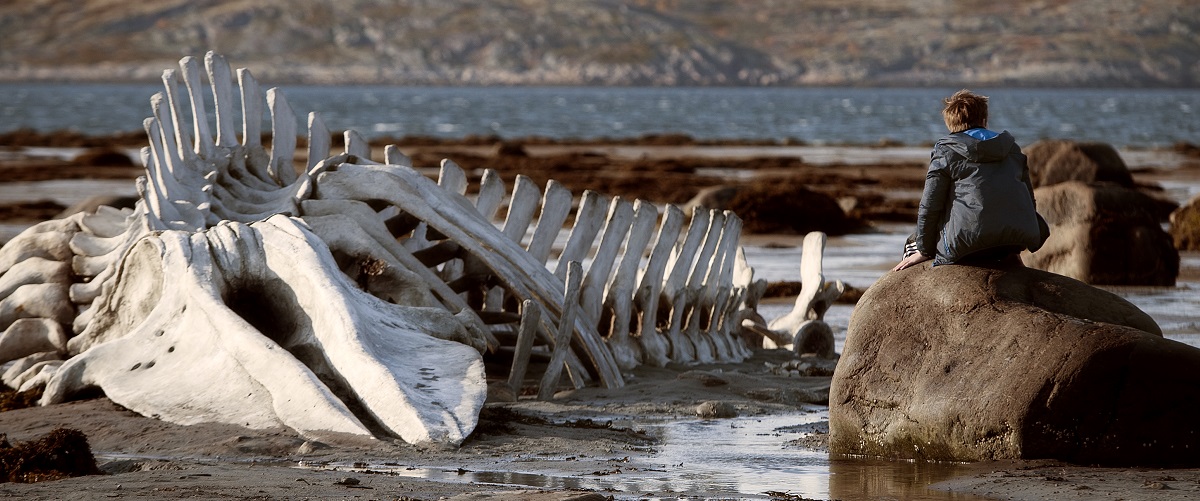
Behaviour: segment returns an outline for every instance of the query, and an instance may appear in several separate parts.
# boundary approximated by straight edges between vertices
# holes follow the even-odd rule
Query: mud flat
[[[883,498],[941,500],[1010,499],[1189,499],[1200,495],[1200,469],[1096,468],[1045,461],[951,464],[898,462],[864,458],[830,458],[825,449],[828,375],[817,370],[804,373],[785,370],[794,355],[783,350],[760,350],[745,363],[640,368],[628,374],[625,388],[564,390],[548,403],[523,397],[514,403],[488,403],[475,432],[458,449],[420,449],[401,443],[345,437],[310,441],[286,429],[258,430],[213,424],[182,427],[137,415],[100,396],[56,406],[19,409],[0,413],[0,431],[11,441],[26,441],[63,426],[84,431],[105,474],[32,484],[0,484],[0,496],[25,499],[314,498],[411,499],[860,499]],[[921,147],[820,147],[750,144],[496,144],[477,142],[400,144],[419,167],[433,168],[445,156],[470,169],[495,168],[508,180],[520,172],[541,183],[553,177],[576,192],[587,189],[662,202],[683,203],[705,186],[756,179],[791,179],[830,194],[867,196],[879,207],[868,231],[831,239],[826,254],[826,277],[865,287],[885,272],[911,218],[923,179],[927,151]],[[131,165],[81,164],[80,156],[101,147],[131,155],[137,145],[116,142],[106,145],[8,146],[0,155],[0,242],[30,225],[96,196],[131,196],[139,169]],[[1160,184],[1177,200],[1200,192],[1200,162],[1173,150],[1122,152],[1140,182]],[[751,263],[769,281],[798,280],[798,235],[752,235],[744,240]],[[1181,282],[1200,282],[1200,255],[1186,254]],[[826,317],[842,335],[853,305],[838,305]],[[776,299],[763,306],[768,318],[788,311],[788,299]],[[1200,311],[1176,319],[1187,330]]]

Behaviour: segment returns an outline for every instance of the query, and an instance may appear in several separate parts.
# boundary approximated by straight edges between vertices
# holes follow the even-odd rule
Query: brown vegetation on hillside
[[[1120,1],[1094,0],[986,2],[823,0],[800,2],[627,0],[611,2],[528,2],[516,0],[317,1],[255,0],[125,2],[120,0],[0,2],[0,80],[152,81],[181,56],[214,50],[253,69],[260,79],[275,82],[473,85],[684,85],[1160,86],[1189,87],[1200,83],[1200,4],[1187,0]]]

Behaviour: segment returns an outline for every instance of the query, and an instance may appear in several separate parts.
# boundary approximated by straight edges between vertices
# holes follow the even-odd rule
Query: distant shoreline
[[[686,89],[709,88],[780,89],[922,89],[977,88],[1014,90],[1139,90],[1189,91],[1200,90],[1200,83],[1188,85],[1150,80],[1135,82],[1117,80],[1094,82],[1061,82],[1033,79],[1025,81],[1009,80],[999,82],[982,80],[978,81],[947,79],[936,82],[876,81],[854,82],[751,84],[689,83],[684,84],[555,82],[549,81],[499,82],[464,81],[455,79],[429,80],[364,79],[360,80],[332,80],[325,78],[272,78],[268,76],[258,81],[264,87],[316,86],[407,87],[502,88],[617,88]],[[162,67],[148,63],[142,76],[119,78],[96,76],[74,76],[72,72],[41,72],[36,76],[16,75],[0,70],[0,84],[39,84],[62,85],[82,84],[111,85],[161,85],[161,75]],[[172,67],[174,63],[168,62],[163,67]]]
[[[373,146],[395,145],[409,147],[495,147],[499,145],[542,146],[635,146],[658,147],[804,147],[878,149],[911,147],[928,148],[932,146],[931,142],[911,144],[885,139],[870,143],[845,143],[811,142],[794,138],[772,139],[698,139],[687,134],[667,133],[651,133],[628,137],[554,138],[538,135],[508,138],[497,135],[481,135],[469,134],[458,137],[440,137],[427,135],[385,136],[371,138],[367,141]],[[145,131],[133,130],[108,134],[89,134],[69,129],[42,131],[26,127],[0,132],[0,148],[37,147],[140,147],[146,144]],[[1190,157],[1200,156],[1200,145],[1187,142],[1180,142],[1170,146],[1118,148],[1124,150],[1158,152],[1172,151]],[[340,145],[345,131],[332,131],[333,145]],[[266,144],[270,144],[270,134],[263,134]],[[299,138],[303,145],[307,138],[302,134]]]

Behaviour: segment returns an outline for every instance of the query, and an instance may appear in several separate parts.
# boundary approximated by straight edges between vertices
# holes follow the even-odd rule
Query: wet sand
[[[228,425],[181,426],[139,416],[102,397],[45,407],[0,412],[0,431],[13,441],[29,440],[62,426],[83,430],[106,474],[33,484],[0,484],[0,496],[25,499],[102,498],[193,498],[534,499],[799,499],[803,496],[836,499],[1189,499],[1200,495],[1200,469],[1096,468],[1045,461],[956,464],[919,464],[854,458],[830,460],[824,449],[825,411],[829,377],[782,374],[775,368],[795,358],[789,351],[763,349],[745,363],[636,369],[623,389],[564,390],[548,403],[523,397],[514,403],[488,403],[475,432],[458,449],[420,449],[403,443],[347,437],[304,438],[288,430],[254,430]],[[830,194],[872,194],[882,221],[903,221],[911,215],[924,175],[924,149],[911,147],[868,148],[765,145],[527,144],[519,154],[498,155],[494,144],[430,144],[401,147],[419,166],[432,167],[445,156],[470,169],[493,167],[506,177],[525,174],[540,182],[556,178],[578,193],[582,188],[681,204],[703,187],[751,177],[789,176]],[[8,149],[0,152],[0,201],[1,242],[50,213],[98,195],[127,195],[119,189],[141,172],[128,166],[82,166],[70,159],[83,150]],[[1173,151],[1123,152],[1139,182],[1170,185],[1180,197],[1200,189],[1200,162]],[[797,235],[748,236],[746,245],[788,245]],[[708,419],[696,414],[700,410],[734,416]],[[16,205],[49,201],[38,208]],[[742,457],[728,453],[745,446]],[[736,445],[718,441],[730,435]]]
[[[79,492],[91,498],[254,497],[274,498],[343,497],[433,499],[470,493],[503,492],[507,499],[525,499],[528,490],[549,490],[543,499],[569,499],[575,491],[619,488],[624,483],[664,488],[657,479],[693,467],[662,463],[655,453],[665,445],[657,424],[675,421],[698,421],[697,408],[703,402],[718,402],[743,418],[820,412],[822,407],[803,402],[827,394],[829,378],[779,375],[766,371],[765,362],[784,363],[792,354],[780,350],[761,353],[748,363],[638,369],[620,391],[595,388],[561,392],[550,402],[523,399],[517,403],[488,404],[474,433],[456,450],[421,449],[403,443],[347,437],[325,437],[311,442],[287,430],[251,430],[234,426],[212,424],[182,426],[142,417],[101,398],[47,407],[21,409],[0,413],[0,427],[11,440],[27,440],[63,425],[83,431],[108,474],[32,484],[0,484],[0,495],[31,499],[60,499]],[[724,496],[729,493],[705,491],[705,483],[680,481],[676,494],[688,496]],[[628,499],[629,492],[610,493]],[[346,477],[360,482],[349,486]]]

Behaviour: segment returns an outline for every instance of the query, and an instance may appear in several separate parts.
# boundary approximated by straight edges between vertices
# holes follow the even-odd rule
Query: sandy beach
[[[788,350],[759,350],[745,363],[641,367],[627,374],[623,389],[563,388],[550,402],[523,396],[516,401],[487,403],[474,433],[457,449],[425,449],[398,442],[339,436],[304,437],[285,429],[256,430],[220,424],[182,426],[140,416],[100,396],[59,405],[0,411],[0,432],[13,442],[29,441],[62,426],[84,432],[104,474],[29,484],[0,483],[0,497],[23,499],[396,499],[409,500],[758,499],[821,499],[1030,500],[1053,499],[1170,500],[1200,498],[1200,469],[1102,468],[1044,460],[958,464],[919,464],[863,458],[828,458],[826,417],[831,365],[798,358]],[[870,224],[897,224],[913,220],[929,152],[923,146],[845,147],[736,144],[521,144],[504,148],[485,141],[400,145],[419,168],[449,157],[470,171],[489,166],[508,178],[520,172],[541,184],[555,178],[576,193],[584,189],[681,205],[703,188],[746,179],[783,179],[838,197],[858,197],[856,217]],[[139,145],[116,140],[109,145],[0,146],[0,241],[6,241],[26,226],[98,197],[130,196],[141,168],[115,160],[95,160],[100,150],[131,154]],[[1181,199],[1200,193],[1200,158],[1176,149],[1121,152],[1139,184],[1160,186],[1167,197]],[[797,235],[748,236],[745,245],[796,242]],[[1200,268],[1184,266],[1180,279],[1198,280]],[[790,298],[776,298],[773,308],[785,308]],[[792,466],[796,475],[777,473]]]

